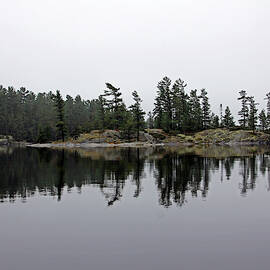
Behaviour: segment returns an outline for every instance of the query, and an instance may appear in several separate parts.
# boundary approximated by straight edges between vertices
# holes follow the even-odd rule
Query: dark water
[[[270,150],[266,148],[246,147],[216,147],[202,148],[197,147],[184,149],[122,149],[64,151],[18,148],[14,149],[0,148],[0,269],[6,270],[81,269],[110,269],[114,270],[161,269],[208,269],[270,269],[270,216],[269,212],[270,198]]]

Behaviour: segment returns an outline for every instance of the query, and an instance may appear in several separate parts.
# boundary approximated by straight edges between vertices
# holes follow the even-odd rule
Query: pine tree
[[[104,93],[103,97],[107,99],[106,100],[105,102],[108,109],[111,113],[111,123],[113,128],[115,129],[119,129],[122,123],[123,113],[124,106],[122,98],[121,99],[122,93],[120,92],[120,88],[117,88],[112,85],[113,84],[107,83],[106,84],[107,89],[104,92]],[[107,98],[110,97],[110,99]]]
[[[163,115],[163,111],[161,99],[160,95],[158,95],[155,99],[153,114],[154,118],[155,127],[159,129],[163,127],[162,123]]]
[[[122,136],[128,139],[129,142],[131,137],[131,136],[134,132],[136,127],[135,126],[134,118],[133,115],[131,111],[125,111],[125,120],[123,124],[122,125],[122,131],[121,129]]]
[[[207,92],[204,88],[203,90],[202,88],[200,97],[202,100],[202,121],[203,129],[205,129],[209,128],[211,119],[210,118],[210,107],[209,100],[207,94]]]
[[[239,123],[242,128],[244,128],[248,125],[247,124],[249,113],[248,102],[249,98],[245,90],[242,90],[239,92],[240,96],[238,99],[239,100],[241,100],[242,107],[238,114],[239,115],[240,115]]]
[[[152,129],[154,128],[154,121],[153,116],[151,111],[149,112],[148,113],[148,117],[146,123],[147,121],[147,128]]]
[[[98,99],[98,106],[97,113],[99,124],[99,130],[100,128],[103,132],[105,128],[105,117],[106,111],[105,113],[106,100],[101,94]]]
[[[79,132],[86,132],[88,128],[89,124],[89,116],[87,108],[87,102],[83,101],[80,95],[77,95],[74,100],[74,116],[77,121],[75,129],[75,134],[73,135],[78,135]]]
[[[0,134],[4,135],[8,135],[8,117],[7,113],[8,109],[7,105],[7,89],[5,89],[1,84],[0,87]]]
[[[265,130],[267,127],[267,117],[265,113],[265,110],[264,109],[260,112],[259,117],[259,122],[260,128],[262,131],[266,131]]]
[[[17,131],[17,135],[20,139],[21,140],[26,137],[28,136],[27,131],[29,129],[26,129],[32,126],[30,125],[28,125],[32,122],[29,118],[28,120],[26,114],[27,107],[29,107],[27,103],[28,97],[30,94],[28,90],[27,91],[25,87],[21,87],[18,91],[17,96],[18,94],[19,102],[20,113],[17,115],[18,123],[18,127],[17,125],[18,130]]]
[[[55,112],[55,108],[54,95],[51,91],[48,94],[44,93],[40,93],[36,96],[35,103],[36,111],[36,115],[34,116],[36,123],[35,125],[37,129],[36,138],[35,142],[36,141],[40,139],[42,136],[45,141],[42,142],[46,142],[55,140],[57,135],[57,129],[55,125],[57,121],[57,116]]]
[[[258,103],[256,103],[254,98],[253,96],[248,98],[249,104],[249,113],[248,124],[249,128],[253,130],[253,132],[255,132],[257,124],[258,118],[257,114],[258,110],[257,107]]]
[[[223,118],[223,123],[224,127],[229,128],[231,128],[235,126],[234,120],[230,110],[228,106],[227,106],[225,110],[225,114]]]
[[[172,103],[173,115],[173,121],[175,128],[176,129],[184,132],[185,131],[189,128],[190,124],[189,103],[189,97],[185,92],[185,88],[187,85],[183,80],[179,79],[177,80],[176,80],[172,88],[172,95],[173,99]]]
[[[219,118],[217,114],[216,116],[213,112],[210,118],[211,119],[210,123],[210,127],[215,129],[220,127]]]
[[[72,136],[76,128],[76,123],[77,119],[75,118],[74,111],[74,100],[71,96],[67,95],[66,97],[65,106],[65,123],[67,131],[68,136]]]
[[[54,95],[55,106],[57,111],[57,115],[58,121],[56,125],[56,127],[57,127],[62,140],[64,143],[65,137],[65,131],[64,114],[64,101],[61,95],[59,90],[57,90],[56,93],[55,97]]]
[[[106,128],[105,119],[105,100],[101,94],[97,99],[90,100],[84,101],[85,111],[86,114],[88,118],[87,129],[90,131],[96,129],[102,130],[102,131]]]
[[[170,90],[171,81],[168,77],[164,77],[158,84],[157,89],[158,87],[158,96],[162,111],[163,111],[162,116],[161,123],[161,127],[167,131],[171,131],[173,124],[173,95],[171,89]]]
[[[197,90],[195,89],[196,90],[191,90],[190,94],[189,103],[190,122],[191,130],[196,131],[201,130],[203,126],[202,119],[202,110],[199,97],[197,94]]]
[[[130,109],[132,113],[134,122],[135,124],[137,135],[137,141],[139,141],[139,132],[142,127],[143,129],[144,123],[144,117],[145,113],[142,109],[141,106],[142,100],[139,96],[136,90],[132,92],[133,99],[135,102],[134,104],[130,106]]]

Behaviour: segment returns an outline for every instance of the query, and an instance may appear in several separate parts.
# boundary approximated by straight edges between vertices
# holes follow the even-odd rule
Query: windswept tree
[[[258,103],[255,102],[255,100],[253,96],[252,96],[248,98],[249,104],[249,113],[248,124],[249,128],[253,130],[253,132],[255,132],[258,120],[258,117],[257,113],[258,111],[257,107]]]
[[[231,128],[235,126],[234,119],[228,106],[227,106],[225,110],[225,113],[223,119],[223,126],[227,128]]]
[[[56,125],[59,134],[63,142],[64,142],[65,138],[65,131],[64,114],[64,108],[65,104],[63,99],[61,95],[59,90],[57,90],[56,93],[55,97],[54,95],[54,100],[57,113],[57,117],[58,121]]]
[[[264,109],[260,112],[259,117],[259,125],[261,130],[264,131],[265,131],[265,130],[267,127],[267,117]]]
[[[111,123],[113,128],[115,129],[119,129],[123,119],[123,112],[125,108],[122,97],[122,93],[120,92],[120,88],[117,88],[112,85],[113,84],[107,83],[106,84],[107,89],[104,92],[105,103],[107,107],[111,114]]]
[[[208,94],[206,90],[207,89],[201,89],[201,92],[200,97],[202,101],[202,121],[203,129],[205,129],[209,128],[211,119],[210,118],[210,108],[209,99],[207,95]]]
[[[138,91],[133,91],[132,94],[134,102],[134,104],[130,106],[131,114],[132,112],[134,122],[135,124],[137,136],[137,141],[139,141],[139,132],[144,126],[144,117],[145,113],[141,107],[142,100],[139,96],[137,92]]]
[[[249,97],[247,96],[247,92],[244,90],[239,91],[240,97],[237,99],[241,101],[241,105],[242,105],[241,109],[238,113],[239,117],[240,115],[239,123],[242,128],[246,128],[248,123],[249,110],[248,105]]]

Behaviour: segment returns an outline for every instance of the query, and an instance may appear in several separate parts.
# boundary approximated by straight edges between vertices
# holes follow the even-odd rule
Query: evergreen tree
[[[202,110],[199,97],[197,94],[197,90],[195,89],[196,90],[191,90],[190,94],[189,103],[190,123],[191,129],[192,131],[196,131],[201,130],[203,126],[202,119]]]
[[[265,130],[267,127],[267,117],[265,113],[265,110],[262,110],[259,115],[259,122],[260,128],[262,131],[266,131]]]
[[[219,119],[218,115],[216,115],[213,113],[212,112],[210,119],[211,119],[210,123],[210,127],[216,129],[214,128],[219,128],[220,126]]]
[[[67,134],[70,136],[72,136],[74,133],[76,129],[76,125],[77,119],[75,118],[74,109],[74,100],[71,96],[67,95],[66,97],[65,106],[65,121]]]
[[[223,118],[223,123],[224,127],[229,128],[235,127],[233,126],[235,125],[233,117],[230,110],[228,106],[227,106],[225,110],[225,114]]]
[[[56,139],[57,128],[56,128],[55,124],[57,120],[57,116],[55,112],[55,108],[54,95],[51,91],[48,94],[44,93],[39,93],[36,97],[35,103],[36,111],[34,117],[34,118],[36,122],[37,133],[35,137],[38,141],[42,136],[44,142],[52,141]],[[36,139],[32,139],[34,140],[29,140],[32,141],[36,141]],[[33,114],[32,117],[33,119]]]
[[[17,116],[19,121],[18,122],[18,132],[17,130],[18,135],[17,135],[20,139],[21,140],[29,134],[25,133],[27,132],[27,129],[23,127],[28,126],[29,128],[29,124],[31,128],[31,124],[30,123],[27,123],[27,118],[26,113],[28,100],[29,92],[25,87],[21,87],[18,91],[19,103],[20,110],[20,114]],[[30,119],[29,120],[30,122]]]
[[[9,127],[8,123],[7,110],[8,112],[7,103],[8,100],[7,95],[7,89],[5,89],[1,84],[0,87],[0,134],[4,135],[8,135],[8,127]]]
[[[147,128],[152,129],[154,128],[154,121],[153,116],[151,111],[149,112],[148,113],[148,117],[146,123],[147,121]]]
[[[99,104],[98,109],[98,115],[99,125],[100,123],[99,128],[102,130],[106,129],[105,128],[105,117],[106,113],[105,109],[106,103],[106,99],[101,95],[100,94],[98,101]]]
[[[38,143],[45,143],[53,140],[52,133],[53,135],[53,131],[51,127],[49,126],[45,126],[40,128],[39,133],[37,140]]]
[[[163,111],[161,98],[158,92],[158,96],[155,99],[154,108],[153,113],[155,126],[156,128],[160,129],[164,126],[162,125],[163,123]]]
[[[88,117],[89,121],[88,119],[87,127],[89,130],[90,131],[96,129],[103,130],[106,128],[105,119],[105,100],[102,95],[97,99],[96,99],[84,101],[86,113]]]
[[[82,99],[80,95],[77,95],[74,100],[74,116],[76,120],[77,118],[76,129],[75,135],[78,135],[78,132],[86,132],[88,128],[89,122],[89,115],[87,102],[83,100]]]
[[[134,116],[131,111],[125,111],[125,120],[123,124],[122,125],[122,131],[121,129],[122,136],[128,139],[128,141],[130,141],[132,133],[133,135],[136,128],[134,120]]]
[[[241,105],[242,105],[241,109],[238,114],[240,116],[239,123],[242,128],[244,128],[248,125],[247,124],[249,113],[248,102],[249,98],[245,90],[242,90],[239,92],[240,96],[238,99],[239,100],[241,100]]]
[[[135,103],[132,105],[130,107],[131,113],[132,111],[133,119],[135,124],[137,135],[137,141],[139,141],[139,132],[144,126],[144,117],[145,113],[141,107],[142,100],[139,96],[137,92],[138,91],[133,91],[135,92],[132,92],[133,99]]]
[[[207,94],[207,92],[204,88],[203,90],[202,88],[200,97],[202,100],[202,121],[203,129],[205,129],[209,128],[210,124],[210,107],[209,100]]]
[[[255,132],[257,124],[258,118],[257,114],[258,110],[257,107],[258,103],[256,103],[254,98],[253,96],[248,98],[249,104],[249,113],[248,124],[249,128],[253,130],[253,132]]]
[[[179,79],[177,80],[176,80],[172,88],[172,94],[173,102],[172,100],[173,117],[173,121],[175,129],[184,132],[190,127],[189,101],[189,97],[185,92],[185,88],[187,85],[183,80]]]
[[[58,121],[56,125],[57,128],[63,142],[64,142],[65,138],[65,131],[64,114],[64,106],[65,104],[63,99],[61,95],[59,90],[57,90],[56,93],[55,97],[54,95],[55,106],[57,111],[57,115]]]
[[[112,85],[113,84],[107,83],[106,84],[107,89],[104,91],[104,95],[103,95],[106,100],[105,102],[107,107],[111,114],[111,123],[113,128],[115,129],[119,129],[121,124],[122,124],[123,116],[125,108],[122,98],[121,99],[122,93],[120,92],[120,88],[117,88]],[[110,99],[107,98],[110,97]]]
[[[157,89],[158,87],[158,95],[163,113],[162,112],[161,126],[164,130],[169,131],[172,129],[173,125],[173,95],[171,89],[170,90],[171,81],[168,77],[164,77],[158,84]]]

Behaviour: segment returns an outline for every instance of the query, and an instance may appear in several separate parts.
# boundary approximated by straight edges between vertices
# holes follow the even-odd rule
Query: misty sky
[[[138,0],[134,1],[120,0],[0,0],[0,32],[1,36],[0,49],[0,85],[17,87],[24,86],[35,92],[60,89],[64,96],[68,94],[73,96],[79,94],[86,99],[95,98],[104,91],[105,81],[121,87],[126,103],[130,104],[132,91],[137,90],[144,100],[143,106],[147,111],[153,108],[153,100],[155,96],[157,82],[166,75],[174,80],[180,77],[188,83],[188,90],[206,88],[208,91],[213,111],[218,112],[219,104],[230,105],[235,114],[239,108],[237,100],[239,90],[246,89],[250,95],[254,95],[260,104],[265,104],[264,96],[270,89],[269,63],[270,57],[270,0]]]

